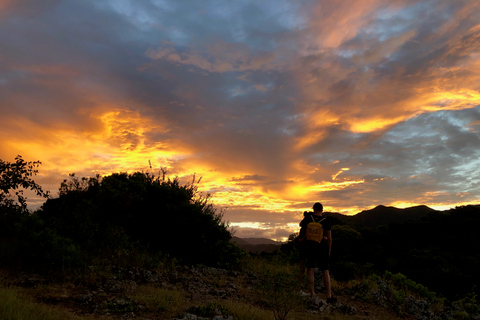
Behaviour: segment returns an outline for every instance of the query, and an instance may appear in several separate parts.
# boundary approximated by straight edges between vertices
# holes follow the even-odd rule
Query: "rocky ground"
[[[70,281],[59,283],[37,275],[22,273],[5,275],[2,280],[6,285],[19,287],[38,302],[65,308],[78,315],[90,315],[95,318],[138,319],[198,319],[227,319],[234,320],[234,318],[221,308],[219,301],[239,301],[261,307],[263,303],[256,292],[256,288],[261,279],[252,272],[238,272],[206,267],[183,267],[158,271],[134,268],[101,267],[101,268],[91,267],[88,273]],[[454,310],[443,310],[439,313],[433,313],[430,303],[409,296],[399,305],[393,307],[389,302],[391,298],[387,284],[379,282],[373,301],[365,302],[360,296],[362,288],[334,288],[334,293],[338,300],[335,304],[327,304],[322,293],[317,298],[301,297],[304,306],[305,319],[313,319],[324,315],[329,319],[412,319],[419,320],[442,319],[455,319]],[[156,301],[155,307],[146,301],[147,294],[142,298],[138,298],[140,289],[149,287],[181,292],[185,302],[179,301],[172,297],[172,304],[187,303],[179,308],[169,308]],[[265,300],[263,306],[267,309],[272,308],[272,304]],[[298,312],[289,314],[298,318]]]

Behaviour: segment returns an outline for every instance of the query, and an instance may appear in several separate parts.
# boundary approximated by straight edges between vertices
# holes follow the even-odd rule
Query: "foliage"
[[[2,267],[10,267],[15,268],[20,267],[37,271],[56,271],[63,270],[70,267],[76,267],[82,264],[81,256],[79,248],[69,239],[59,235],[53,230],[45,226],[43,222],[34,215],[27,215],[20,218],[15,226],[10,229],[8,234],[0,236],[0,253],[2,257],[1,262]]]
[[[408,278],[404,275],[400,273],[394,274],[388,271],[386,271],[384,276],[386,280],[389,280],[397,290],[400,290],[405,296],[408,294],[413,294],[418,297],[427,299],[433,302],[436,298],[436,293],[432,292],[426,287]]]
[[[452,300],[459,299],[472,290],[473,286],[479,287],[480,283],[480,231],[480,205],[468,205],[442,212],[432,212],[421,216],[421,218],[382,226],[363,228],[346,225],[334,225],[332,229],[333,241],[331,261],[331,273],[338,280],[345,281],[375,273],[382,274],[386,271],[403,274],[414,281]]]
[[[35,192],[39,196],[44,197],[48,197],[48,192],[44,192],[40,185],[39,185],[31,178],[38,173],[37,169],[42,162],[36,161],[31,161],[27,162],[19,155],[15,158],[15,162],[7,162],[0,159],[0,207],[14,208],[17,207],[20,209],[25,211],[27,207],[27,199],[23,194],[24,189],[29,189]],[[15,196],[11,194],[13,192]]]
[[[200,179],[181,185],[178,178],[166,178],[166,173],[157,177],[149,173],[137,172],[132,174],[116,173],[106,177],[97,176],[88,178],[72,175],[61,183],[57,198],[48,198],[40,210],[32,214],[26,210],[26,199],[23,195],[23,189],[30,189],[40,196],[48,196],[32,178],[38,171],[39,161],[26,162],[19,155],[14,163],[0,161],[0,250],[2,266],[33,268],[41,270],[60,270],[88,263],[104,261],[109,263],[128,264],[138,264],[152,266],[168,257],[170,261],[193,264],[200,263],[213,266],[234,267],[240,263],[242,251],[230,241],[231,237],[227,223],[223,221],[223,212],[218,212],[209,201],[209,196],[204,196],[197,190]]]
[[[36,168],[40,165],[40,161],[30,162],[25,162],[21,156],[17,156],[14,163],[0,161],[0,245],[1,265],[13,267],[33,267],[37,269],[59,270],[63,268],[78,265],[80,261],[78,248],[68,239],[59,235],[53,230],[44,225],[38,216],[30,214],[27,209],[26,199],[23,195],[23,189],[32,189],[38,196],[48,197],[48,193],[44,192],[41,187],[31,177],[39,172]],[[10,193],[13,189],[15,193],[15,198]]]
[[[84,177],[80,178],[75,175],[75,173],[70,173],[69,175],[70,179],[64,179],[60,186],[58,194],[61,196],[66,194],[70,192],[81,191],[86,191],[90,188],[98,187],[101,179],[101,176],[98,174],[95,175],[95,177],[88,177],[90,178]]]
[[[333,243],[330,268],[331,274],[337,281],[347,281],[358,278],[367,277],[373,273],[382,274],[389,270],[392,274],[403,274],[416,283],[453,301],[461,299],[470,292],[477,290],[480,286],[480,231],[480,205],[468,205],[442,212],[434,211],[420,215],[418,219],[405,220],[380,226],[368,227],[361,227],[350,224],[348,219],[337,219],[332,228]],[[281,246],[282,258],[292,264],[297,264],[299,259],[296,234],[292,234],[287,243]]]
[[[436,294],[430,291],[425,287],[415,282],[402,274],[398,273],[394,274],[390,272],[386,272],[382,277],[374,273],[363,279],[352,280],[348,282],[349,290],[346,290],[357,299],[362,301],[371,303],[394,310],[400,315],[403,316],[412,312],[411,307],[406,307],[407,304],[417,300],[422,301],[426,300],[430,303],[421,304],[427,308],[432,309],[442,308],[443,304],[443,300],[437,298]]]
[[[297,286],[297,280],[295,271],[291,266],[280,263],[263,259],[257,261],[252,260],[251,265],[254,269],[255,274],[259,277],[254,290],[258,293],[257,302],[272,311],[276,320],[284,320],[294,311],[304,304],[301,296],[294,294]]]
[[[145,250],[153,254],[160,252],[180,260],[184,263],[202,263],[208,265],[234,266],[240,259],[240,250],[230,242],[231,237],[227,223],[223,221],[223,212],[218,212],[209,201],[209,197],[201,195],[197,190],[198,181],[194,179],[190,184],[181,185],[178,178],[157,177],[148,173],[137,172],[132,174],[116,173],[106,177],[78,178],[72,174],[70,180],[62,182],[58,199],[48,199],[38,214],[41,219],[62,236],[67,237],[80,246],[91,256],[103,255],[121,252],[132,252]]]
[[[281,258],[285,263],[292,264],[298,264],[299,259],[300,255],[299,248],[299,233],[295,233],[290,235],[289,235],[287,243],[282,244],[280,247],[279,253],[281,254]]]
[[[462,310],[467,313],[470,314],[480,314],[480,298],[477,294],[475,288],[473,288],[471,292],[470,292],[461,299],[458,300],[454,302],[454,306],[455,305],[457,309]]]
[[[334,246],[332,250],[331,263],[332,274],[338,281],[345,281],[371,273],[371,264],[367,263],[359,263],[356,259],[358,252],[362,251],[364,244],[364,239],[361,233],[350,226],[346,225],[334,225],[332,228],[332,235],[334,235]]]

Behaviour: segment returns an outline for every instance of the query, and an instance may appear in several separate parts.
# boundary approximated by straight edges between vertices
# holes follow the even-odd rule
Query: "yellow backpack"
[[[314,241],[320,243],[323,239],[323,228],[320,222],[326,219],[324,218],[317,222],[314,220],[313,216],[311,216],[313,221],[308,223],[307,225],[306,232],[306,236],[307,240]]]

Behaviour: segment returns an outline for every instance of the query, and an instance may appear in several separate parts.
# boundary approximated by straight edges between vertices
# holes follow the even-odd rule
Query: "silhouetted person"
[[[300,233],[301,237],[300,241],[305,242],[307,274],[308,290],[311,296],[315,298],[314,281],[315,268],[318,267],[323,273],[323,281],[327,298],[327,303],[333,303],[337,300],[332,297],[331,288],[331,284],[329,272],[329,265],[332,241],[331,224],[329,220],[323,216],[323,205],[318,202],[313,205],[313,214],[305,217],[301,224],[301,228]],[[312,228],[314,233],[317,232],[313,226],[308,225],[312,222],[320,223],[323,234],[323,236],[318,239],[312,236]]]
[[[302,289],[303,279],[306,269],[306,257],[307,259],[306,250],[306,242],[303,238],[305,237],[305,231],[302,235],[302,230],[304,231],[306,230],[304,227],[303,230],[302,228],[298,237],[299,241],[298,243],[299,255],[299,272],[297,276],[299,288],[298,286],[299,294],[306,295],[306,293],[304,293]],[[312,212],[305,211],[303,215],[303,218],[299,224],[300,227],[303,227],[303,224],[308,223],[310,219],[305,219],[314,213]]]

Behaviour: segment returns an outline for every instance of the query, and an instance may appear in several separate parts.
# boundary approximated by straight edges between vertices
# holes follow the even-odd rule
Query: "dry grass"
[[[5,320],[33,320],[31,319],[40,320],[83,320],[92,319],[94,318],[78,316],[62,308],[57,308],[34,302],[31,297],[21,293],[18,289],[12,288],[0,287],[0,319]]]
[[[141,305],[146,309],[142,312],[150,318],[154,318],[171,316],[175,316],[185,311],[185,306],[189,306],[189,302],[184,291],[176,289],[167,289],[158,287],[151,285],[143,285],[138,287],[135,291],[128,294],[129,297]]]
[[[179,285],[170,284],[166,287],[162,287],[155,283],[136,286],[120,295],[133,300],[136,306],[142,306],[135,311],[135,319],[173,319],[184,313],[202,314],[194,312],[199,310],[207,312],[217,308],[221,310],[223,314],[231,315],[235,320],[275,320],[274,309],[283,307],[285,301],[288,306],[294,306],[284,319],[291,320],[354,320],[377,319],[398,319],[392,312],[364,302],[350,300],[347,296],[338,296],[340,302],[354,306],[360,312],[356,315],[334,314],[314,314],[308,308],[305,302],[299,301],[289,287],[277,286],[285,279],[295,278],[297,270],[294,266],[274,264],[263,261],[252,261],[249,271],[258,276],[253,284],[243,272],[234,278],[226,275],[209,276],[201,279],[212,288],[220,288],[233,282],[236,288],[235,295],[224,299],[208,295],[196,296]],[[91,314],[92,310],[87,310],[75,302],[72,298],[98,283],[108,276],[93,271],[93,275],[86,275],[82,282],[78,278],[75,284],[69,282],[44,284],[28,289],[2,286],[2,275],[0,270],[0,319],[5,320],[70,320],[115,319],[119,317],[121,313],[109,312],[112,314]],[[97,293],[96,298],[107,302],[113,298],[105,293]],[[338,283],[334,281],[333,288],[349,287],[346,283]],[[278,282],[276,286],[272,286],[272,282]],[[274,292],[279,289],[285,292]],[[40,303],[34,301],[42,301],[47,303]]]

